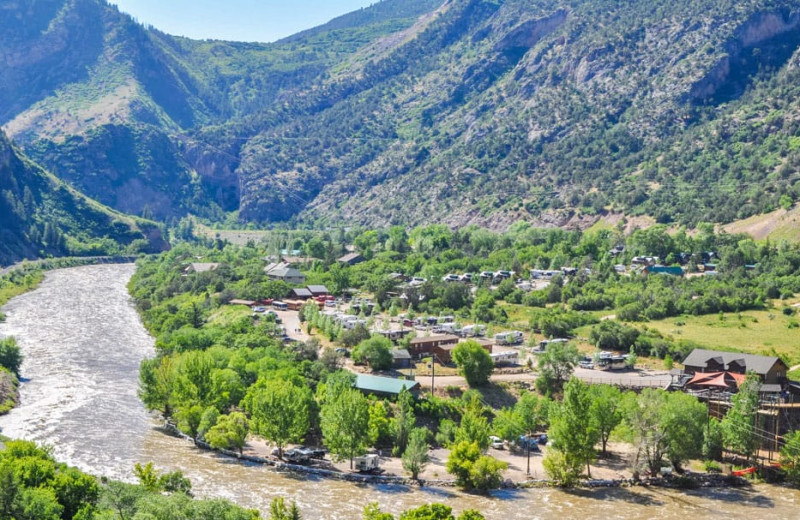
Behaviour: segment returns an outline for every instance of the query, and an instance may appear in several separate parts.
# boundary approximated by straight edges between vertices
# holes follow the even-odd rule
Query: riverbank
[[[375,475],[352,473],[331,469],[287,463],[277,459],[222,449],[217,449],[202,441],[196,441],[168,422],[160,430],[165,434],[178,438],[203,450],[217,453],[243,462],[259,464],[275,471],[319,477],[361,484],[384,485],[395,485],[424,488],[453,488],[457,485],[454,479],[414,479],[396,475]],[[686,472],[684,475],[637,479],[633,478],[618,478],[614,479],[594,478],[581,480],[577,487],[585,489],[610,488],[653,487],[682,490],[705,488],[737,488],[749,486],[750,482],[744,478],[723,474]],[[501,485],[502,489],[560,488],[555,481],[547,479],[529,479],[518,481],[507,479]]]
[[[19,401],[19,391],[18,387],[19,383],[17,377],[5,370],[0,369],[0,415],[4,415],[18,405]]]

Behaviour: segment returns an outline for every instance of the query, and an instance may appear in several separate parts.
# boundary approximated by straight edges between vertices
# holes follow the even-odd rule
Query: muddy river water
[[[654,489],[625,489],[567,492],[552,489],[498,492],[489,497],[474,496],[447,489],[419,489],[396,486],[367,486],[277,473],[260,466],[244,464],[200,450],[156,430],[157,422],[146,412],[136,396],[139,361],[153,354],[153,340],[143,328],[125,287],[135,269],[133,265],[99,265],[49,272],[38,290],[15,298],[4,309],[8,321],[0,326],[0,335],[15,335],[25,355],[20,407],[0,419],[0,432],[8,437],[29,439],[52,446],[58,458],[91,473],[131,481],[133,463],[152,461],[159,469],[180,469],[192,480],[196,496],[230,498],[241,505],[266,510],[271,499],[278,496],[297,501],[306,519],[358,519],[365,503],[377,500],[386,511],[396,512],[431,501],[449,503],[457,512],[470,507],[481,510],[488,519],[566,519],[570,518],[625,519],[743,518],[756,519],[800,519],[800,492],[765,485],[746,490],[707,490],[685,493]]]

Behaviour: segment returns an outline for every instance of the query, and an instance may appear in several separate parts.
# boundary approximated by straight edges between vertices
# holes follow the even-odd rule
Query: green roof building
[[[354,386],[366,394],[373,394],[377,396],[396,396],[405,388],[414,394],[418,392],[420,386],[418,382],[409,380],[378,376],[363,374],[358,374]]]

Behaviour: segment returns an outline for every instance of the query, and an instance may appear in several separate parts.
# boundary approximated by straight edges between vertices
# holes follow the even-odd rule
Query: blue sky
[[[201,39],[209,38],[242,41],[272,41],[324,23],[337,16],[373,4],[376,0],[109,0],[123,11],[129,13],[142,23],[151,25],[167,33]]]

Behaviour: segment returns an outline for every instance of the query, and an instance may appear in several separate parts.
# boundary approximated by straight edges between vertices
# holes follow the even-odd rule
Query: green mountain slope
[[[21,155],[0,131],[0,265],[6,265],[25,258],[71,255],[103,255],[122,253],[156,252],[168,247],[155,223],[117,213],[80,194]]]
[[[659,222],[731,221],[793,203],[800,195],[800,8],[791,0],[388,0],[270,45],[179,39],[138,25],[100,0],[18,0],[0,4],[15,15],[0,22],[8,32],[0,37],[0,122],[27,153],[77,188],[120,210],[165,218],[190,212],[215,218],[235,209],[243,221],[301,220],[321,224],[413,224],[437,220],[451,225],[480,224],[500,229],[521,218],[544,225],[585,226],[607,213],[653,216]]]

